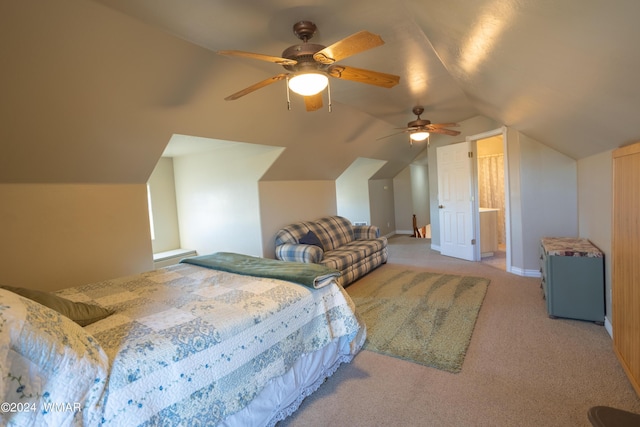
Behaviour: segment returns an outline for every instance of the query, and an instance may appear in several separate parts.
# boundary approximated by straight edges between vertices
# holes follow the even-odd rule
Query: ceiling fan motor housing
[[[329,67],[314,60],[313,55],[326,47],[322,45],[305,43],[303,44],[295,45],[288,48],[283,51],[282,56],[283,58],[290,59],[297,61],[297,64],[291,65],[283,65],[284,68],[290,71],[317,70],[325,70]]]
[[[420,116],[424,111],[424,108],[421,106],[415,106],[412,111],[417,117],[417,119],[413,121],[408,122],[407,127],[412,128],[422,128],[427,126],[431,124],[430,120],[421,119]]]
[[[414,127],[423,127],[431,124],[431,121],[429,120],[422,119],[418,119],[410,122],[408,122],[407,127],[413,128]]]

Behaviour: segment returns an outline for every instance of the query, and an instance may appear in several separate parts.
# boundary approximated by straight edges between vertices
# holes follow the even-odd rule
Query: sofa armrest
[[[318,263],[322,260],[324,252],[319,246],[304,244],[284,243],[284,244],[276,246],[275,254],[277,259],[290,262]]]
[[[357,225],[353,226],[354,236],[355,240],[369,240],[377,238],[380,236],[380,231],[377,226],[369,225]]]

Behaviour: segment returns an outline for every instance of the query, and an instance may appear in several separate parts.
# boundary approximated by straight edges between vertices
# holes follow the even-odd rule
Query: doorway
[[[507,229],[507,211],[505,161],[505,143],[502,133],[477,139],[476,143],[477,165],[477,176],[478,226],[480,261],[503,270],[507,271],[507,248],[508,244]]]

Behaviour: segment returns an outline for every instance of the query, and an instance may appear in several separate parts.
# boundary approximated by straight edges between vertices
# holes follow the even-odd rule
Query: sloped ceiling
[[[67,0],[63,2],[22,1],[0,3],[0,54],[6,59],[0,69],[0,149],[0,182],[145,182],[173,134],[287,147],[266,175],[268,179],[335,179],[358,157],[386,160],[382,175],[392,177],[419,155],[425,146],[410,147],[404,134],[382,139],[415,118],[410,109],[419,104],[426,108],[423,117],[435,122],[460,122],[479,115],[511,127],[576,159],[640,140],[640,127],[636,118],[640,109],[640,86],[635,79],[640,65],[640,28],[635,21],[640,14],[640,2],[633,0],[606,2],[599,0],[483,0],[319,1],[307,0],[247,1],[225,0]],[[285,48],[298,43],[291,29],[298,20],[312,20],[319,28],[311,42],[327,45],[363,29],[380,34],[386,44],[343,60],[341,64],[400,75],[400,85],[390,89],[334,79],[331,86],[333,111],[306,112],[300,100],[293,98],[291,111],[287,110],[285,84],[281,81],[234,101],[223,101],[227,95],[281,72],[280,66],[255,60],[223,57],[214,51],[232,49],[279,56]]]

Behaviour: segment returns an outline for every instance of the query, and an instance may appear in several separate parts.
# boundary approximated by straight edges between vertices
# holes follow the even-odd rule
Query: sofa
[[[311,221],[303,221],[288,225],[278,231],[275,238],[275,257],[280,260],[293,262],[316,263],[341,271],[340,281],[341,286],[346,286],[387,261],[388,257],[387,237],[380,237],[379,227],[367,225],[354,225],[346,218],[339,216],[327,216]]]

